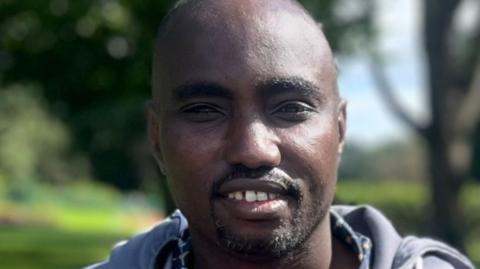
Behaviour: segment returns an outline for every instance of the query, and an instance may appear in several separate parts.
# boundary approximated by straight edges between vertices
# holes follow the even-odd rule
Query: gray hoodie
[[[371,269],[448,269],[452,268],[459,269],[473,269],[471,262],[464,256],[454,249],[440,242],[429,239],[410,236],[402,238],[396,231],[388,219],[377,210],[369,206],[342,206],[336,205],[331,208],[351,226],[353,230],[370,238],[373,244],[373,253],[371,263]],[[188,228],[187,222],[178,209],[174,214],[148,232],[138,235],[127,241],[119,244],[114,248],[110,256],[106,261],[90,266],[84,269],[143,269],[168,268],[167,264],[172,247],[176,242],[181,231]]]

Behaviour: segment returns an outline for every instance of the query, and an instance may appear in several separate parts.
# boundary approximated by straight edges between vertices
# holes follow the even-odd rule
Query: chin
[[[288,234],[283,232],[282,233],[276,232],[260,237],[249,235],[248,236],[244,235],[236,234],[224,228],[219,228],[217,231],[222,245],[227,248],[231,252],[241,255],[246,256],[262,258],[279,258],[289,253],[298,248],[301,242],[294,242]]]
[[[215,222],[217,225],[216,229],[218,238],[223,247],[236,254],[258,258],[281,258],[299,252],[305,248],[307,242],[320,223],[323,218],[322,214],[317,214],[313,216],[299,211],[296,216],[291,219],[278,222],[276,226],[267,229],[259,224],[258,229],[251,225],[246,229],[235,229],[231,227],[219,225],[219,221]]]

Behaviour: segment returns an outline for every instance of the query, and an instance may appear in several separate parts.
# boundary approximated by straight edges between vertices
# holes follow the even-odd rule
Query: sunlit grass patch
[[[161,220],[163,216],[156,212],[151,205],[147,203],[141,194],[123,194],[116,190],[92,181],[86,181],[62,186],[54,186],[42,184],[37,184],[24,188],[20,196],[12,195],[12,191],[7,184],[0,187],[0,268],[30,269],[65,268],[80,268],[88,264],[105,259],[108,255],[114,243],[127,238]]]
[[[69,232],[48,227],[20,226],[5,226],[0,226],[0,268],[30,269],[55,268],[69,269],[70,268],[80,268],[86,265],[106,258],[112,246],[119,240],[128,236],[126,234],[108,233],[91,233]]]

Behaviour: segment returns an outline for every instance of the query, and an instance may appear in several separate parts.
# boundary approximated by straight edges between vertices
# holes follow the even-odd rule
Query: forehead
[[[334,83],[335,77],[333,60],[330,49],[323,35],[310,17],[306,16],[301,8],[272,5],[267,8],[256,6],[255,1],[241,1],[246,4],[235,8],[222,6],[211,9],[206,13],[180,14],[172,19],[157,48],[154,73],[155,78],[163,90],[171,89],[188,81],[212,81],[232,88],[244,86],[277,77],[297,77],[311,82],[320,88],[331,87]]]

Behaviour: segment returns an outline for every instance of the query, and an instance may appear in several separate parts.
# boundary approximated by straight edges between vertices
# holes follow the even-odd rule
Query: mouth
[[[255,179],[243,179],[232,180],[223,184],[219,189],[215,199],[218,204],[217,209],[221,212],[225,219],[235,219],[243,221],[268,221],[277,220],[283,217],[290,215],[289,203],[292,199],[288,193],[288,188],[286,184],[281,183],[274,181]]]

